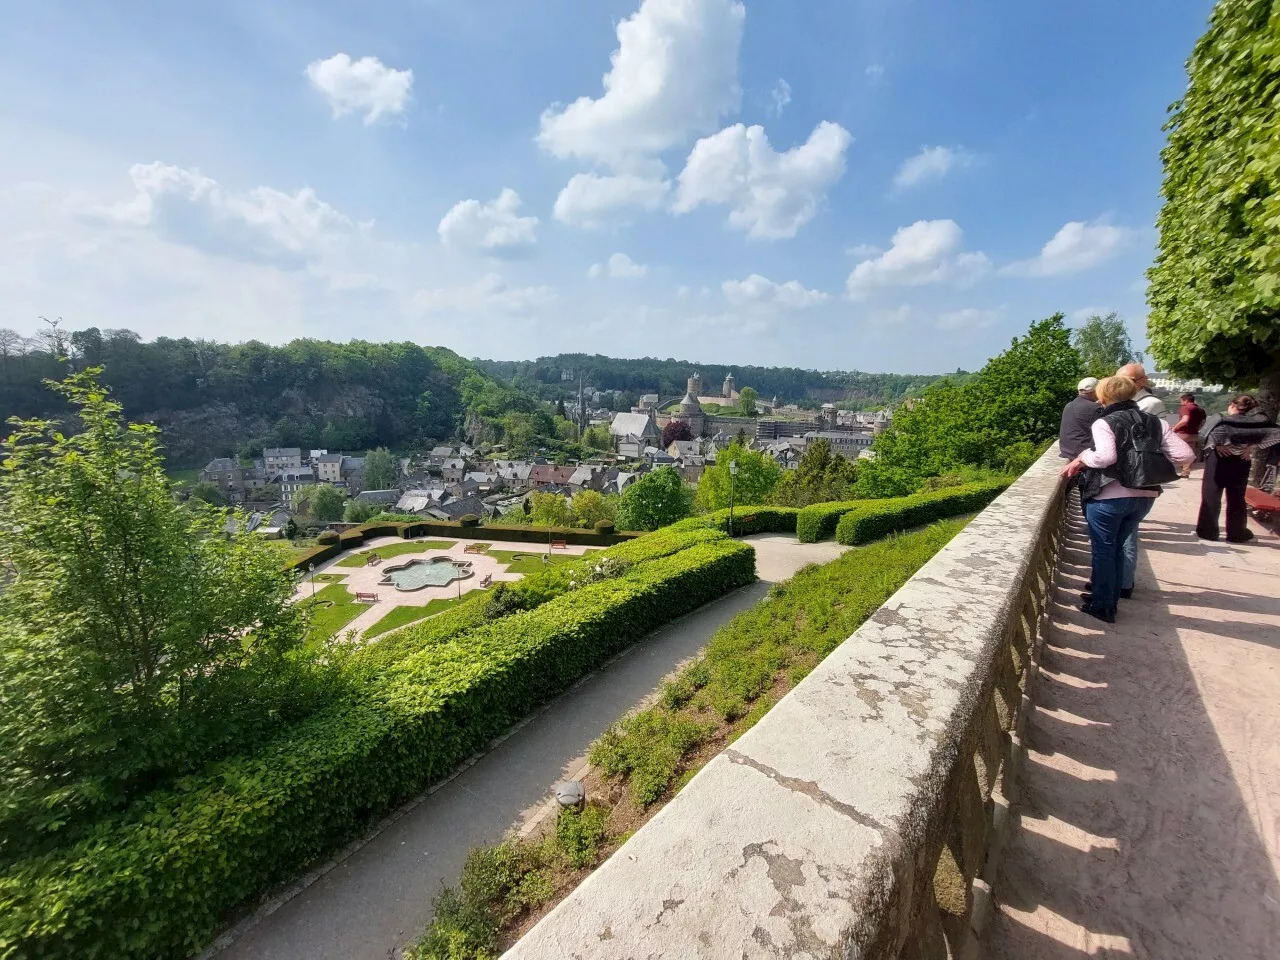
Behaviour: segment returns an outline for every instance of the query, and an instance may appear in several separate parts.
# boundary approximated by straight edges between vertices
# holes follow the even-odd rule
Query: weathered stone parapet
[[[976,931],[989,910],[991,863],[1002,839],[1030,677],[1060,537],[1062,499],[1055,446],[931,560],[856,632],[746,734],[707,765],[670,803],[505,955],[516,960],[679,958],[944,958],[973,955]]]

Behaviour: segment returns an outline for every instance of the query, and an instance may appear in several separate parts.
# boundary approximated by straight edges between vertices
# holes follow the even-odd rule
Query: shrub
[[[0,877],[0,947],[13,954],[76,958],[146,958],[189,955],[202,945],[226,911],[280,882],[365,828],[370,821],[455,769],[456,765],[529,711],[569,687],[578,677],[653,629],[755,579],[753,550],[709,530],[686,535],[659,533],[650,545],[640,540],[617,547],[624,560],[647,551],[675,549],[671,555],[635,566],[623,577],[592,584],[421,649],[366,676],[358,695],[335,702],[290,728],[251,756],[223,761],[205,775],[189,777],[178,790],[155,792],[119,818],[99,823],[82,842],[41,857],[17,862]],[[484,613],[480,604],[463,604],[471,616]]]
[[[479,526],[480,518],[473,514],[467,514],[460,517],[458,522],[460,526],[466,528]]]
[[[599,520],[594,525],[594,529],[597,534],[610,534],[614,533],[615,525],[611,520]]]
[[[795,533],[797,528],[797,516],[799,512],[796,508],[754,505],[735,509],[733,520],[734,536],[766,532]],[[727,532],[730,510],[724,509],[689,518],[665,529],[674,530],[712,529]]]
[[[880,500],[863,501],[840,517],[836,531],[836,539],[840,544],[851,545],[867,543],[891,533],[906,530],[960,514],[980,510],[992,501],[1011,483],[1010,478],[917,494],[909,497]]]
[[[561,810],[557,818],[555,834],[555,844],[557,851],[571,867],[581,869],[595,864],[599,858],[601,845],[607,838],[608,808],[595,804],[588,804],[581,810]]]
[[[846,512],[857,507],[862,501],[855,500],[817,504],[803,508],[798,513],[796,527],[797,536],[800,542],[810,543],[828,539],[834,536],[840,517]]]
[[[325,530],[320,533],[316,539],[317,544],[322,545],[335,545],[339,543],[339,535],[336,531],[330,530]]]

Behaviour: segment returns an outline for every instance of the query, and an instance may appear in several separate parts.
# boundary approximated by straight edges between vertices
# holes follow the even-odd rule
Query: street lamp
[[[315,564],[311,562],[308,566],[308,570],[310,577],[312,589],[311,593],[313,600],[315,595],[315,578],[314,576]]]
[[[730,481],[730,503],[728,525],[728,533],[731,538],[733,535],[733,516],[734,508],[735,480],[738,470],[738,464],[736,459],[730,461],[729,467]]]

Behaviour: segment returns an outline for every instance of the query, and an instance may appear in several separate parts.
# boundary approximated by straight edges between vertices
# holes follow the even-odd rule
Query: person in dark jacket
[[[1091,429],[1093,443],[1062,469],[1063,476],[1073,477],[1088,469],[1080,478],[1080,496],[1090,534],[1092,562],[1091,591],[1082,595],[1082,611],[1102,621],[1114,624],[1119,600],[1132,592],[1137,562],[1137,528],[1160,492],[1161,480],[1153,477],[1143,450],[1158,459],[1172,479],[1175,464],[1190,461],[1195,454],[1171,430],[1169,424],[1155,415],[1143,413],[1134,399],[1138,386],[1129,378],[1117,376],[1104,379],[1098,386],[1098,398],[1107,405]]]
[[[1201,503],[1196,530],[1198,538],[1213,541],[1219,540],[1219,518],[1224,493],[1226,498],[1226,538],[1228,542],[1243,543],[1253,539],[1253,534],[1248,530],[1245,494],[1254,450],[1273,447],[1280,443],[1280,431],[1265,414],[1252,395],[1239,395],[1231,402],[1226,413],[1205,437]]]
[[[1091,426],[1101,415],[1102,405],[1097,402],[1096,391],[1098,380],[1092,376],[1079,381],[1077,396],[1065,405],[1061,416],[1059,440],[1060,456],[1067,459],[1074,459],[1082,451],[1092,446]]]

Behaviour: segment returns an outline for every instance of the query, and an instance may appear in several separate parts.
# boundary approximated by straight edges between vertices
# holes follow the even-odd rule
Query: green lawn
[[[428,540],[423,542],[410,541],[382,546],[374,549],[353,554],[338,561],[336,565],[346,567],[361,567],[366,565],[368,556],[375,554],[385,560],[404,554],[420,553],[430,550],[447,549],[453,546],[457,541]]]
[[[529,576],[535,575],[543,570],[548,564],[559,565],[579,558],[575,555],[571,555],[562,552],[552,551],[548,559],[548,563],[544,563],[544,558],[548,558],[545,548],[541,552],[528,550],[518,551],[496,550],[490,549],[486,555],[505,565],[508,572]]]
[[[458,603],[457,597],[435,599],[422,606],[400,606],[391,610],[364,633],[364,639],[369,639],[396,628],[433,616]]]
[[[329,639],[341,632],[346,625],[367,609],[370,605],[357,602],[344,584],[333,583],[317,591],[313,599],[309,597],[302,601],[303,606],[311,609],[311,623],[307,638],[308,643],[318,643]]]
[[[340,573],[319,573],[310,578],[308,582],[313,581],[320,583],[332,583],[345,581],[347,575]]]

